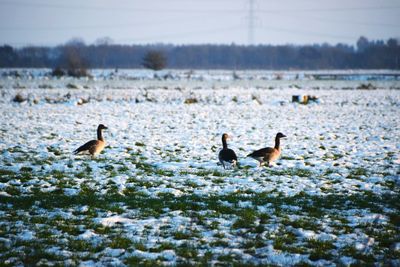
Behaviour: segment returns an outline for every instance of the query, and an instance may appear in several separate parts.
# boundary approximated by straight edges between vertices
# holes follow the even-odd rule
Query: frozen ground
[[[168,80],[119,78],[115,79],[53,79],[31,74],[21,77],[2,75],[0,82],[0,260],[4,265],[72,265],[91,266],[116,265],[235,265],[307,265],[320,266],[351,265],[400,265],[400,206],[399,202],[400,170],[400,81],[366,81],[320,81],[304,79],[259,79],[260,72],[246,73],[247,80],[221,79],[208,72],[207,79]],[[288,136],[282,143],[282,157],[272,168],[258,168],[256,162],[245,157],[251,150],[273,145],[273,137],[279,130]],[[95,137],[95,128],[100,122],[110,127],[105,136],[108,146],[96,160],[70,154],[77,146]],[[226,170],[217,165],[217,155],[221,145],[221,136],[225,131],[234,137],[228,144],[239,155],[240,169]],[[291,97],[296,94],[316,95],[320,101],[306,105],[291,103]],[[12,101],[19,94],[20,103]]]

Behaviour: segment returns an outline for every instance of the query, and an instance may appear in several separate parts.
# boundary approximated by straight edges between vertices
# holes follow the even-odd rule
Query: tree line
[[[139,68],[152,66],[145,62],[150,58],[158,58],[154,54],[163,60],[161,67],[181,69],[267,69],[276,70],[301,69],[400,69],[400,44],[397,39],[391,38],[385,41],[381,40],[369,40],[364,37],[360,37],[355,46],[340,43],[335,45],[324,44],[304,45],[252,45],[248,46],[232,44],[228,45],[215,45],[211,44],[195,45],[175,45],[163,44],[141,45],[127,45],[111,44],[107,42],[87,45],[80,40],[71,40],[65,44],[54,47],[29,46],[17,48],[7,45],[0,46],[0,67],[49,68],[81,69],[92,68]],[[150,57],[149,53],[154,53]]]

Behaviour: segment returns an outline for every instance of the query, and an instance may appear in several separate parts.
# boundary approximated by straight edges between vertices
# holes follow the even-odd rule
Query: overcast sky
[[[258,0],[84,0],[0,0],[0,44],[9,44],[14,46],[35,45],[55,45],[64,43],[72,38],[80,37],[88,44],[94,43],[98,38],[110,37],[114,43],[133,44],[162,43],[185,44],[202,44],[206,43],[221,44],[282,44],[343,43],[354,44],[359,36],[363,35],[370,39],[387,39],[391,37],[400,38],[400,0]],[[253,17],[249,14],[253,5]]]

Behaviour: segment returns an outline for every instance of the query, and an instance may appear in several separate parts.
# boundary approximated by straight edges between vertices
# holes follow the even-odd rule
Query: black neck
[[[227,145],[226,139],[223,137],[222,138],[223,149],[227,149],[228,146]]]
[[[280,139],[281,138],[277,137],[275,139],[275,147],[273,148],[278,149],[279,149],[280,145]]]
[[[104,141],[104,139],[102,133],[102,129],[97,129],[97,136],[98,140]]]

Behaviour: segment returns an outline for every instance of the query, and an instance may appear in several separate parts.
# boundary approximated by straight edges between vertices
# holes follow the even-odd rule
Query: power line
[[[336,23],[350,25],[348,24],[365,26],[384,27],[388,27],[399,28],[399,25],[397,24],[382,23],[376,22],[365,22],[350,20],[342,18],[338,19],[326,18],[327,17],[322,18],[320,17],[312,16],[306,15],[308,16],[301,15],[297,15],[295,16],[306,18],[313,20],[324,22],[333,23],[338,24]]]
[[[25,27],[27,26],[19,27],[14,26],[12,27],[8,27],[0,26],[0,31],[24,31],[28,30],[33,31],[53,31],[73,29],[92,29],[115,28],[124,28],[142,26],[158,25],[163,24],[176,22],[181,23],[183,19],[169,19],[167,20],[162,20],[160,21],[152,20],[148,22],[129,23],[113,24],[103,24],[81,25],[78,26],[74,25],[69,25],[37,27]],[[371,22],[364,22],[345,19],[341,18],[341,19],[324,18],[313,16],[296,14],[295,17],[305,18],[310,19],[316,21],[332,23],[360,25],[366,26],[385,27],[389,27],[398,28],[399,25],[394,24]],[[254,43],[254,34],[255,22],[256,17],[249,14],[254,14],[250,9],[248,18],[248,43],[250,44]],[[190,19],[197,18],[203,18],[203,14],[195,17],[191,16]],[[280,17],[282,14],[271,14],[271,16],[276,16]],[[210,17],[207,19],[220,19],[215,17]]]
[[[153,37],[131,38],[119,39],[119,41],[129,41],[133,42],[144,41],[158,41],[161,39],[171,39],[184,37],[193,35],[206,34],[220,34],[218,33],[234,30],[238,30],[236,29],[241,28],[241,25],[237,25],[235,26],[225,27],[209,29],[205,30],[194,31],[177,33],[175,34],[168,34],[153,36]]]
[[[268,30],[282,32],[287,32],[292,34],[303,35],[315,36],[324,37],[328,37],[334,39],[342,40],[344,39],[354,41],[357,37],[346,35],[339,35],[324,33],[312,31],[308,31],[293,29],[278,27],[264,26],[260,28],[262,28]]]
[[[24,31],[28,30],[33,31],[55,31],[72,29],[92,29],[115,28],[126,28],[142,26],[160,25],[164,25],[168,23],[177,23],[182,24],[182,17],[177,19],[153,20],[146,22],[131,23],[111,24],[103,24],[81,25],[78,26],[74,25],[53,26],[37,27],[8,27],[0,26],[0,31]],[[191,16],[190,19],[197,18],[204,18],[203,14],[198,16]],[[215,17],[211,17],[208,19],[220,19]]]
[[[113,41],[118,41],[124,43],[128,42],[133,43],[148,41],[152,41],[163,42],[159,40],[162,39],[172,39],[190,36],[192,35],[209,34],[220,34],[223,32],[231,31],[232,30],[236,30],[242,26],[240,25],[236,25],[234,26],[217,28],[186,32],[184,32],[173,34],[167,34],[150,36],[138,38],[132,38],[116,39]],[[28,44],[27,43],[13,42],[8,42],[3,44],[23,46]],[[37,43],[36,46],[42,46],[51,45],[49,44],[44,44],[45,43],[38,45]],[[28,45],[33,45],[34,47],[34,44],[30,44]]]
[[[169,8],[162,8],[158,9],[152,8],[140,8],[125,6],[114,6],[116,5],[108,6],[102,6],[74,5],[54,4],[44,3],[40,3],[24,2],[16,0],[16,1],[7,1],[0,1],[1,4],[12,6],[19,6],[25,8],[31,7],[36,8],[42,8],[65,9],[69,9],[79,11],[95,10],[98,11],[100,10],[105,11],[114,11],[116,10],[128,12],[146,12],[157,13],[161,12],[163,13],[167,12],[174,13],[186,13],[191,12],[195,13],[224,12],[230,12],[239,13],[243,11],[239,9],[199,9]]]
[[[372,11],[381,10],[385,10],[400,9],[400,6],[371,6],[367,7],[350,7],[318,8],[310,8],[288,9],[261,9],[257,10],[257,12],[264,13],[278,13],[307,12],[332,12],[353,11],[357,11],[374,10]]]
[[[212,12],[237,13],[243,12],[243,10],[239,9],[226,8],[222,9],[199,9],[171,8],[163,8],[159,9],[151,8],[139,8],[124,6],[114,6],[116,5],[108,6],[80,5],[51,4],[47,3],[36,3],[14,0],[15,1],[2,0],[0,3],[3,5],[40,8],[45,7],[49,8],[62,9],[68,9],[84,11],[89,10],[101,10],[108,11],[117,10],[130,12],[134,11],[141,12],[158,12],[185,13],[189,12],[198,13]],[[282,13],[289,12],[287,13],[296,12],[328,12],[353,11],[376,10],[383,10],[400,9],[400,6],[362,6],[358,7],[344,7],[322,8],[310,8],[288,9],[258,9],[253,12],[260,13],[273,13],[282,12]]]
[[[339,23],[348,25],[353,24],[381,27],[398,27],[398,25],[381,23],[359,22],[343,19],[338,20],[327,18],[320,18],[310,15],[301,13],[314,12],[334,12],[351,11],[399,9],[400,6],[384,6],[352,7],[314,8],[304,8],[296,9],[292,8],[278,9],[255,9],[255,0],[249,0],[248,19],[247,31],[248,37],[248,44],[254,44],[256,26],[255,21],[257,13],[268,13],[272,16],[282,16],[284,20],[286,18],[284,14],[294,12],[291,16],[306,18],[323,22]],[[32,7],[39,8],[45,7],[61,9],[84,10],[94,10],[113,11],[118,10],[122,11],[149,12],[159,12],[168,13],[181,12],[189,15],[193,19],[192,13],[199,13],[199,17],[203,18],[205,12],[243,13],[243,9],[228,8],[226,9],[197,9],[173,8],[161,9],[139,8],[115,6],[105,7],[107,6],[82,6],[61,4],[30,2],[26,2],[19,0],[12,1],[6,0],[0,0],[0,5],[20,6],[26,8]],[[113,24],[101,24],[70,26],[51,26],[26,28],[24,27],[8,27],[0,26],[0,31],[23,31],[27,30],[34,31],[54,31],[72,29],[85,29],[120,28],[127,27],[148,26],[154,24],[165,24],[174,22],[183,23],[181,18],[176,20],[151,21],[145,23]],[[273,31],[286,32],[299,35],[327,37],[335,39],[355,41],[356,37],[352,36],[331,34],[324,32],[319,32],[303,30],[298,30],[291,27],[287,28],[267,26],[269,27],[259,27]],[[175,38],[181,36],[189,36],[194,34],[209,33],[217,33],[239,28],[230,26],[218,29],[173,34],[132,39],[136,41],[145,40],[154,40],[162,38]],[[220,17],[208,16],[207,20]]]

